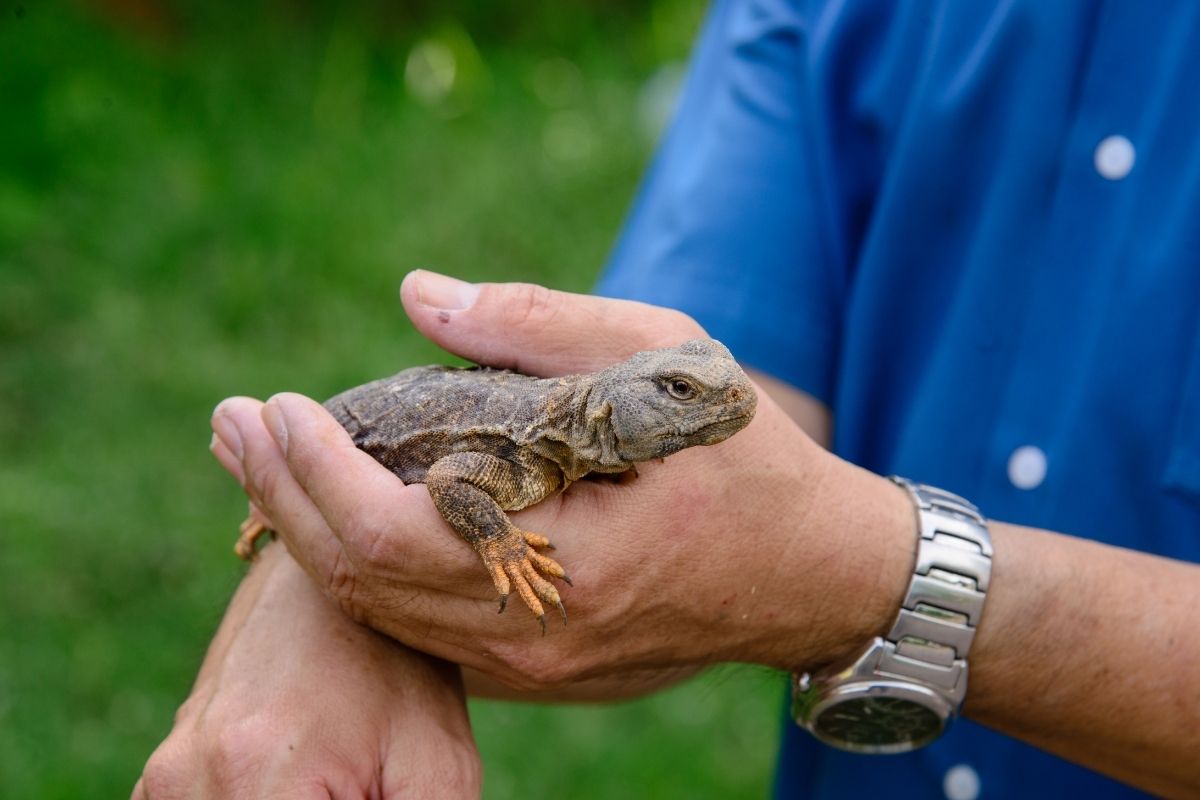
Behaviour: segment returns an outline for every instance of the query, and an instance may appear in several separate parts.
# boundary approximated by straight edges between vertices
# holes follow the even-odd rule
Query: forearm
[[[1200,567],[1060,534],[991,521],[995,555],[987,601],[969,657],[970,675],[964,713],[977,721],[1094,770],[1160,795],[1193,797],[1200,791],[1200,775],[1193,760],[1200,749],[1200,631],[1193,621],[1200,604]],[[843,577],[830,591],[834,603],[821,613],[824,640],[813,631],[812,615],[806,614],[803,635],[821,647],[796,651],[835,653],[838,640],[858,649],[891,627],[913,568],[917,532],[909,498],[891,482],[840,461],[833,465],[817,502],[824,510],[807,523],[824,531],[818,538],[842,541],[854,554],[831,562],[842,576],[855,576],[856,586]],[[840,610],[843,620],[826,617]]]
[[[970,682],[964,712],[977,721],[1078,763],[1159,794],[1190,797],[1200,791],[1194,757],[1200,748],[1200,628],[1193,621],[1200,604],[1200,567],[1064,535],[992,521],[995,556],[990,593],[970,657]],[[856,549],[868,555],[851,568],[854,574],[879,576],[875,591],[859,583],[875,601],[864,614],[850,614],[853,629],[879,635],[890,627],[911,572],[915,541],[908,498],[884,481],[841,461],[819,502],[832,508],[822,517],[831,536],[871,537],[875,550],[863,545]],[[820,443],[826,443],[832,427],[826,411],[812,398],[779,381],[757,375],[756,379],[800,427]],[[804,445],[797,445],[807,459],[820,457]],[[883,532],[863,532],[864,525],[884,525]]]
[[[1058,534],[1000,523],[991,523],[995,552],[991,590],[970,658],[971,670],[965,713],[983,723],[1076,762],[1158,794],[1195,797],[1200,791],[1200,774],[1194,760],[1200,748],[1200,631],[1194,620],[1200,604],[1200,567]]]
[[[348,644],[364,645],[376,635],[341,614],[302,571],[281,546],[267,546],[256,560],[232,598],[196,679],[196,688],[219,679],[222,669],[227,667],[226,657],[235,640],[256,642],[253,654],[267,656],[275,645],[291,640],[295,634],[319,631],[332,637],[337,634],[350,637]]]
[[[385,678],[381,687],[394,693],[390,696],[414,700],[415,711],[426,711],[426,697],[408,698],[407,687],[425,681],[436,685],[440,700],[459,694],[458,668],[411,649],[350,619],[311,580],[281,545],[274,544],[264,549],[234,596],[197,677],[196,689],[234,674],[239,680],[249,671],[289,676],[302,674],[315,665],[336,665],[340,674],[327,677],[321,688],[335,694],[340,686],[350,688],[356,672]],[[385,663],[386,670],[375,669]]]
[[[312,606],[312,613],[318,616],[324,615],[323,599],[281,547],[267,547],[253,565],[232,597],[198,672],[189,704],[193,702],[202,687],[219,679],[221,667],[232,645],[252,617],[262,617],[261,603],[297,603],[302,606],[316,599],[322,602]]]

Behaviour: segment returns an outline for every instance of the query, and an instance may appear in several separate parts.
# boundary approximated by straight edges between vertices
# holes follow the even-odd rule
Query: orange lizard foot
[[[538,553],[533,547],[554,548],[546,537],[512,527],[501,536],[481,541],[477,549],[490,573],[500,598],[499,611],[504,612],[511,589],[515,588],[518,594],[541,624],[543,636],[546,630],[545,614],[542,602],[557,606],[565,625],[567,616],[558,591],[544,576],[561,579],[568,584],[572,584],[562,567],[554,560]]]
[[[270,529],[252,513],[241,524],[239,528],[239,537],[234,547],[234,552],[242,559],[246,561],[253,561],[256,555],[256,541],[265,534],[270,534]]]

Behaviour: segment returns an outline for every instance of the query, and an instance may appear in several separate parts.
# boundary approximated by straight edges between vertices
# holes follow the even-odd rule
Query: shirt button
[[[949,769],[944,776],[943,785],[943,790],[947,800],[977,800],[981,790],[981,782],[978,774],[970,765],[960,764]]]
[[[1094,153],[1094,164],[1097,171],[1102,177],[1111,180],[1120,180],[1127,176],[1134,165],[1136,157],[1136,152],[1131,142],[1126,137],[1119,135],[1113,135],[1101,140]]]
[[[1030,490],[1036,488],[1044,481],[1047,470],[1047,459],[1045,454],[1040,448],[1030,445],[1025,445],[1014,450],[1009,459],[1007,469],[1009,479],[1014,486],[1021,489]]]

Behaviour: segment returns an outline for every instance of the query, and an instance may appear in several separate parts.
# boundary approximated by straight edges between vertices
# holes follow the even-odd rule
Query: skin
[[[268,546],[235,595],[205,659],[187,702],[178,710],[171,733],[150,758],[132,794],[133,800],[196,798],[374,798],[479,797],[482,768],[470,732],[457,668],[413,651],[349,620],[307,577],[279,545]]]
[[[245,398],[227,400],[215,411],[214,427],[224,443],[214,450],[271,520],[299,564],[350,615],[410,646],[467,665],[471,685],[530,697],[603,698],[619,683],[635,692],[665,684],[716,661],[743,661],[790,670],[810,669],[844,659],[890,626],[911,575],[916,537],[913,509],[901,489],[828,453],[762,391],[756,418],[744,431],[718,447],[687,450],[661,465],[650,463],[629,486],[585,482],[513,518],[523,527],[554,532],[561,557],[576,566],[572,626],[542,640],[513,618],[495,618],[489,583],[464,541],[425,534],[443,524],[422,487],[406,486],[359,450],[319,405],[298,395],[279,395],[265,405]],[[1200,602],[1200,567],[1058,534],[992,522],[996,555],[988,601],[970,657],[971,681],[964,712],[980,722],[1156,794],[1183,798],[1200,794],[1194,758],[1200,743],[1200,630],[1191,621]],[[471,360],[545,376],[592,370],[642,349],[676,343],[701,334],[694,322],[676,312],[516,285],[467,286],[427,273],[413,273],[401,289],[406,311],[420,330],[442,346]],[[820,424],[829,415],[798,392],[774,388],[790,411]]]

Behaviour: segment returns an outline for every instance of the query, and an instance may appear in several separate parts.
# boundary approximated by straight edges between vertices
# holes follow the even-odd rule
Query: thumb
[[[700,325],[682,312],[646,304],[557,291],[526,283],[469,283],[425,270],[409,272],[400,287],[401,300],[410,319],[421,333],[446,350],[477,363],[542,376],[594,371],[620,361],[641,350],[671,346],[705,335]]]

